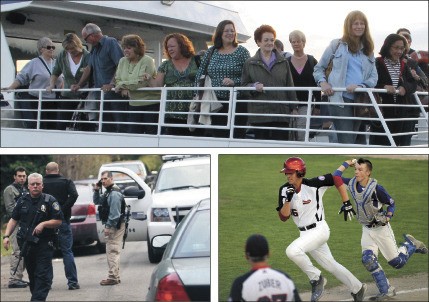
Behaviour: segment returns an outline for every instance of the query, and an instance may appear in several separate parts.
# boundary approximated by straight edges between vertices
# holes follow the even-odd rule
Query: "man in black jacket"
[[[59,229],[59,234],[60,248],[62,252],[66,278],[67,278],[69,291],[70,290],[80,289],[77,276],[77,271],[72,250],[73,240],[72,230],[70,225],[71,209],[78,197],[78,194],[75,186],[72,180],[66,178],[59,173],[59,165],[55,162],[49,162],[46,167],[46,174],[44,177],[44,185],[43,192],[52,195],[57,199],[61,206],[62,211],[64,215],[64,219]]]

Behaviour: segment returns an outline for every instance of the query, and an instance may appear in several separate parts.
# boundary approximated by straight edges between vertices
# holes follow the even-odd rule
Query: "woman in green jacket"
[[[285,115],[289,115],[297,104],[274,103],[270,101],[297,101],[297,99],[295,91],[265,91],[263,87],[294,87],[294,85],[288,61],[274,47],[274,42],[276,38],[276,32],[270,25],[263,25],[255,30],[254,39],[257,44],[260,48],[253,57],[249,58],[244,64],[241,82],[242,86],[255,87],[256,91],[246,91],[243,98],[254,100],[261,100],[261,102],[250,102],[247,106],[247,112],[253,114],[275,114],[278,116],[258,116],[254,115],[248,117],[248,122],[251,126],[258,127],[273,127],[281,129],[252,129],[256,139],[288,140],[288,131],[283,129],[289,127],[290,117]]]

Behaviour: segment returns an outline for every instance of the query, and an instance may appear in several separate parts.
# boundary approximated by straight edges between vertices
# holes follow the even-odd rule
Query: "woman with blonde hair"
[[[62,74],[64,78],[64,89],[70,89],[72,84],[77,84],[82,76],[84,69],[88,64],[90,56],[89,52],[84,48],[80,39],[75,33],[67,33],[62,43],[63,51],[58,55],[57,62],[52,72],[49,85],[46,89],[50,91],[54,88],[57,80]],[[63,110],[73,110],[77,108],[79,104],[79,101],[68,101],[68,99],[75,100],[86,98],[87,93],[66,91],[62,91],[61,94],[61,99],[58,104],[58,109]],[[57,112],[57,120],[71,120],[73,113],[72,111],[68,112]],[[56,129],[65,130],[67,125],[66,122],[57,121],[57,125]]]
[[[317,65],[315,66],[313,75],[317,84],[322,88],[322,92],[329,97],[329,102],[333,104],[329,106],[330,115],[336,117],[353,117],[354,113],[353,106],[345,106],[342,104],[350,104],[355,102],[355,96],[354,92],[356,88],[371,88],[375,87],[378,77],[375,65],[374,48],[374,44],[370,32],[367,18],[362,12],[357,10],[349,13],[344,21],[343,36],[339,39],[332,40],[326,49]],[[358,131],[360,127],[361,121],[356,119],[341,119],[333,118],[334,127],[338,131]],[[338,143],[352,144],[356,144],[356,133],[337,133]],[[325,72],[331,59],[333,63],[331,72],[328,78],[326,78]],[[346,92],[335,92],[332,87],[343,88],[347,88]]]

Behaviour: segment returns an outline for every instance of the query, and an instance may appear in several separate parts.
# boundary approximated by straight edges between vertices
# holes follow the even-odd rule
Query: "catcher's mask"
[[[298,177],[304,177],[306,172],[306,166],[304,160],[298,157],[289,157],[284,163],[284,167],[280,172],[280,173],[291,174],[296,172]]]

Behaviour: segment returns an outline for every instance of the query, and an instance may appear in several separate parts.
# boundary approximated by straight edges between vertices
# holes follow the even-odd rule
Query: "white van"
[[[99,171],[98,179],[101,179],[101,173],[104,171],[108,171],[112,172],[114,182],[121,190],[125,198],[126,204],[130,206],[130,219],[128,227],[128,235],[126,241],[147,241],[147,211],[152,202],[152,196],[150,187],[136,173],[129,169],[115,166],[102,166]],[[99,240],[101,244],[105,244],[105,240],[103,232],[104,228],[99,217],[99,213],[97,208],[97,231]],[[100,189],[100,193],[104,192],[105,188]]]

